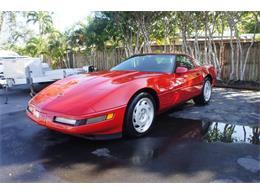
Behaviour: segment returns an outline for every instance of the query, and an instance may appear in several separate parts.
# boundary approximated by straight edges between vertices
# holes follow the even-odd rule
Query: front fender
[[[148,79],[141,79],[139,80],[123,84],[107,91],[106,94],[104,91],[103,95],[98,98],[98,102],[97,100],[92,106],[94,110],[99,111],[111,108],[121,107],[122,106],[126,106],[130,100],[133,95],[140,90],[145,88],[149,88],[157,92],[158,94],[159,90],[156,86],[155,82]]]

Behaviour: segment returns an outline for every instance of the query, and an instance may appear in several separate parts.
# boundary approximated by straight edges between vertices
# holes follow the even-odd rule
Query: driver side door
[[[176,85],[176,93],[179,97],[176,103],[179,103],[184,102],[190,99],[196,95],[197,95],[199,91],[198,91],[197,87],[198,81],[201,79],[198,77],[202,76],[199,72],[196,65],[194,64],[192,59],[188,56],[184,55],[177,55],[176,57],[174,78]],[[179,67],[183,67],[187,69],[187,71],[185,72],[180,73],[176,73],[176,69]]]

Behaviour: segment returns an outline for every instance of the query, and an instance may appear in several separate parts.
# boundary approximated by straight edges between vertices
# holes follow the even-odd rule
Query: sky
[[[74,24],[80,21],[85,19],[89,16],[93,14],[93,12],[81,10],[71,10],[69,11],[65,10],[63,11],[55,11],[53,15],[53,22],[55,27],[59,30],[63,32],[68,28]]]

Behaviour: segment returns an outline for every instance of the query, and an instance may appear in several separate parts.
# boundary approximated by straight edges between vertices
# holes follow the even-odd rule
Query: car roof
[[[150,53],[136,54],[131,56],[130,58],[138,56],[153,55],[183,55],[191,57],[190,55],[184,53],[178,52],[174,52],[170,53]]]

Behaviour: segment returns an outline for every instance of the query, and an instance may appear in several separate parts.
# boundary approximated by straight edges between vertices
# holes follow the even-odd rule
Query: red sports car
[[[216,72],[213,66],[209,65],[201,65],[190,56],[183,54],[173,54],[145,54],[133,56],[114,67],[109,71],[104,71],[67,77],[54,83],[41,91],[29,101],[27,111],[29,118],[41,125],[63,133],[87,137],[95,139],[112,138],[121,137],[122,135],[138,137],[147,134],[150,130],[156,115],[176,105],[191,99],[196,103],[201,105],[206,104],[210,101],[212,89],[215,83],[216,77]]]

